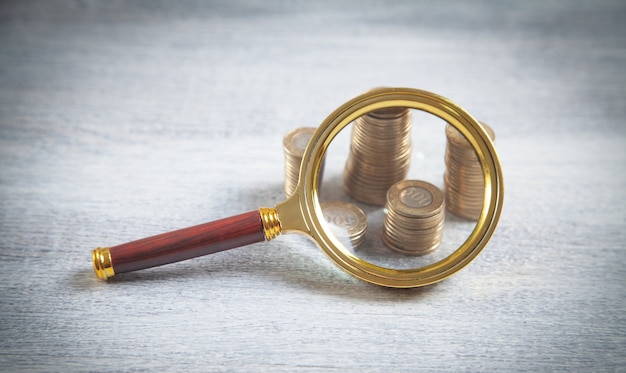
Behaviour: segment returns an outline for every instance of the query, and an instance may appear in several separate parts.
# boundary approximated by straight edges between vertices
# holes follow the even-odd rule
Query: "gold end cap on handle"
[[[95,272],[98,278],[102,280],[106,280],[111,277],[115,275],[112,264],[109,248],[107,247],[103,248],[99,247],[92,251],[92,259]]]

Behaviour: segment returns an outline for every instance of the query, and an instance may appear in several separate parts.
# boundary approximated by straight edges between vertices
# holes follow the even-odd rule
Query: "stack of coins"
[[[480,215],[483,206],[484,196],[484,178],[481,167],[474,149],[463,135],[451,125],[446,125],[446,131],[447,143],[445,157],[446,171],[444,175],[446,209],[450,212],[458,216],[474,220],[477,220]],[[493,130],[483,122],[481,124],[491,139],[495,142],[495,135]]]
[[[388,248],[406,255],[424,255],[436,249],[441,243],[445,214],[443,194],[435,185],[419,180],[404,180],[390,187],[387,196],[386,213],[383,225],[382,240]]]
[[[367,216],[360,208],[355,205],[346,202],[338,201],[327,201],[321,203],[322,212],[336,238],[345,246],[355,249],[359,247],[364,240],[367,229]]]
[[[344,177],[344,188],[347,194],[356,200],[368,204],[381,206],[385,205],[387,191],[392,185],[406,177],[410,166],[411,148],[411,113],[409,109],[403,108],[388,108],[371,112],[358,118],[353,125],[350,152],[345,168]]]
[[[286,134],[283,139],[283,145],[285,161],[285,183],[284,187],[286,196],[288,197],[292,195],[298,182],[301,163],[303,154],[310,139],[316,130],[316,128],[310,127],[295,128]]]

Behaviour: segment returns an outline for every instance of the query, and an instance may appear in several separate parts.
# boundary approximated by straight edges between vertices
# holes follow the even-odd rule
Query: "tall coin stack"
[[[321,203],[322,212],[336,238],[347,247],[355,249],[359,247],[364,240],[367,229],[367,216],[360,208],[355,205],[341,201],[326,201]]]
[[[448,124],[446,128],[447,143],[445,157],[446,171],[444,175],[446,209],[450,212],[458,216],[474,220],[477,220],[480,215],[483,206],[484,196],[484,179],[481,166],[474,150],[471,145],[461,133],[455,128]],[[488,125],[481,123],[491,140],[495,142],[495,133]]]
[[[372,205],[385,206],[387,190],[395,183],[405,178],[410,167],[411,145],[411,113],[409,109],[403,108],[388,108],[370,112],[358,118],[353,125],[350,152],[345,168],[344,177],[344,188],[347,194],[358,201]]]
[[[298,182],[301,163],[304,152],[309,141],[316,129],[312,127],[301,127],[290,131],[283,137],[283,145],[285,161],[285,183],[284,187],[286,196],[288,197],[292,195]]]
[[[416,180],[404,180],[390,187],[387,196],[386,213],[383,225],[382,240],[388,248],[406,255],[424,255],[436,249],[441,242],[445,216],[443,193],[435,186],[424,181]]]

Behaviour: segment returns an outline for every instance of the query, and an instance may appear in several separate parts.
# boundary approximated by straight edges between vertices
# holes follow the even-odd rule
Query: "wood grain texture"
[[[260,242],[265,240],[264,229],[258,210],[247,213],[169,232],[163,233],[114,246],[110,248],[110,254],[112,266],[116,274],[125,273],[190,259],[197,257],[216,253],[222,251]]]
[[[507,2],[486,1],[328,2],[63,1],[0,1],[0,371],[398,371],[625,371],[626,357],[626,104],[626,8],[623,1]],[[406,86],[433,91],[453,100],[495,129],[505,180],[504,210],[494,237],[476,260],[454,277],[424,289],[394,290],[368,285],[342,272],[308,239],[290,235],[218,254],[99,281],[92,272],[89,250],[223,218],[283,200],[282,136],[295,126],[315,126],[345,100],[375,86]],[[441,186],[443,158],[442,125],[416,115],[413,128],[414,153],[410,175]],[[340,186],[342,162],[328,156],[324,176],[331,186]],[[455,231],[445,231],[444,239],[455,239]]]

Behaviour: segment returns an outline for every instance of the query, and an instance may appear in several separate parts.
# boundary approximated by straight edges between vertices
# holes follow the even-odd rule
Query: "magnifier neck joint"
[[[260,216],[263,226],[263,228],[266,240],[269,241],[273,239],[278,236],[281,232],[281,225],[278,216],[278,214],[275,208],[260,208],[259,211]]]

